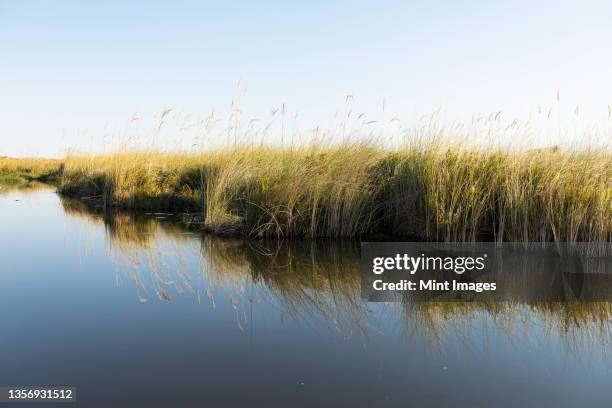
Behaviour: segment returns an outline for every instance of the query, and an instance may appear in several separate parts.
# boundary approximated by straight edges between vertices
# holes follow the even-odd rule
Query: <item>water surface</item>
[[[73,200],[60,199],[52,187],[7,190],[0,193],[0,255],[2,259],[0,293],[0,385],[64,385],[77,387],[80,406],[161,406],[250,405],[291,406],[313,405],[478,407],[483,406],[592,407],[609,406],[612,395],[611,323],[612,307],[605,303],[474,304],[430,303],[366,303],[360,298],[359,245],[352,242],[306,241],[289,244],[214,239],[187,231],[166,214],[102,213]]]

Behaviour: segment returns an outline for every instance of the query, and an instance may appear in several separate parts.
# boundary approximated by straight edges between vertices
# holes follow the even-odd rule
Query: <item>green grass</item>
[[[0,157],[0,184],[21,184],[33,181],[49,182],[58,181],[59,174],[61,169],[61,162],[58,160],[31,158],[16,158]]]
[[[290,237],[355,237],[380,234],[423,240],[466,241],[486,240],[509,241],[612,241],[612,154],[604,150],[565,150],[561,149],[513,151],[494,149],[478,149],[433,142],[391,150],[363,143],[285,149],[269,147],[240,147],[201,154],[179,154],[156,151],[134,151],[98,156],[70,156],[64,159],[59,191],[67,195],[97,199],[108,207],[195,212],[200,215],[203,229],[220,234],[283,238]]]

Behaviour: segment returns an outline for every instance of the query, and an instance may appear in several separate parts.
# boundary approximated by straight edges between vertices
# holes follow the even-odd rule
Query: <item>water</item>
[[[0,293],[0,385],[60,385],[77,387],[78,406],[164,406],[243,405],[296,406],[309,405],[478,407],[483,406],[592,407],[609,406],[612,390],[611,323],[612,307],[602,303],[517,305],[363,303],[360,297],[359,246],[349,242],[298,242],[291,245],[214,239],[185,231],[166,214],[101,214],[71,200],[62,200],[50,187],[4,191],[0,196],[0,255],[2,259]]]

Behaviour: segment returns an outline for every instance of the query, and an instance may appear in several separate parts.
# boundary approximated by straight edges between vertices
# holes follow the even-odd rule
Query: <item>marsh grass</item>
[[[457,144],[445,144],[435,140],[425,143],[413,143],[398,149],[385,149],[372,143],[314,144],[298,148],[237,146],[205,153],[168,153],[152,150],[93,156],[68,156],[64,161],[59,190],[67,195],[98,198],[106,207],[185,211],[201,214],[204,229],[220,234],[283,238],[292,237],[356,237],[380,234],[424,240],[449,241],[477,241],[481,240],[539,242],[611,241],[612,237],[612,153],[604,149],[567,150],[560,148],[533,150],[518,150],[468,147]]]
[[[61,169],[61,161],[50,159],[28,158],[18,158],[0,157],[0,184],[20,184],[35,181],[47,182],[57,180]]]

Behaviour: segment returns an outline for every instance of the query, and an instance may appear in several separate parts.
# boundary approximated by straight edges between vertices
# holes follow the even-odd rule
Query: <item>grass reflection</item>
[[[66,214],[84,220],[89,224],[103,229],[110,251],[118,265],[117,284],[127,281],[135,285],[138,298],[143,304],[153,296],[162,301],[173,302],[179,294],[192,296],[197,303],[208,303],[215,309],[222,301],[234,308],[237,328],[243,331],[250,324],[249,310],[262,302],[271,302],[278,306],[281,319],[292,318],[299,322],[334,329],[347,340],[357,333],[362,336],[388,329],[389,322],[393,322],[391,330],[399,330],[407,336],[423,339],[433,346],[459,340],[468,343],[475,337],[501,336],[510,342],[529,342],[533,334],[544,332],[549,340],[562,342],[568,351],[574,353],[596,347],[604,351],[612,346],[612,302],[459,302],[413,301],[406,296],[401,303],[368,304],[360,297],[359,244],[353,241],[302,240],[287,242],[280,241],[223,239],[192,233],[173,221],[176,217],[167,214],[114,212],[88,206],[80,200],[61,199]],[[531,271],[533,285],[507,282],[506,290],[516,291],[516,299],[528,298],[529,291],[545,287],[545,275]],[[517,276],[527,272],[521,268]]]

